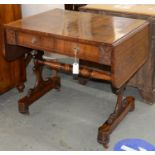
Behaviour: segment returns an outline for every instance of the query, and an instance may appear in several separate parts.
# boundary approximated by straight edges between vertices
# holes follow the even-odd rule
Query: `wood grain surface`
[[[5,4],[1,4],[0,7],[0,93],[3,93],[11,88],[18,86],[26,80],[25,64],[24,59],[22,56],[21,58],[11,62],[7,61],[4,57],[5,50],[4,47],[4,29],[3,24],[6,24],[10,22],[21,18],[21,10],[20,5],[15,5],[9,4],[3,5]],[[11,53],[12,51],[10,50],[9,52]]]

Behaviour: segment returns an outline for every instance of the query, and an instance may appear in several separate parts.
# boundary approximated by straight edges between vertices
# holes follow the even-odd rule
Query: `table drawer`
[[[16,34],[16,38],[17,44],[21,46],[25,46],[33,49],[44,50],[51,52],[57,53],[69,56],[74,57],[76,49],[77,51],[78,49],[77,56],[77,57],[81,59],[95,62],[107,65],[111,65],[111,51],[112,51],[111,47],[98,46],[85,43],[78,43],[74,41],[67,40],[56,38],[51,36],[35,35],[28,33],[19,32],[17,33]]]
[[[48,38],[46,37],[41,37],[43,36],[27,33],[21,32],[17,32],[16,35],[16,40],[18,45],[24,46],[28,46],[28,47],[37,49],[44,48],[44,49],[53,48],[53,38],[49,37]]]

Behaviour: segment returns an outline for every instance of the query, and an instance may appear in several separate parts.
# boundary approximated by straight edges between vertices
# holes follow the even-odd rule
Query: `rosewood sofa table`
[[[113,112],[102,126],[98,130],[98,142],[104,145],[104,147],[108,147],[109,137],[111,133],[127,114],[130,111],[134,110],[134,96],[123,97],[123,92],[128,81],[138,70],[145,62],[148,56],[148,40],[149,36],[148,33],[149,25],[148,21],[127,18],[95,14],[80,12],[66,11],[59,9],[55,9],[46,12],[19,20],[6,25],[5,26],[6,50],[5,55],[7,59],[11,60],[16,59],[23,55],[24,55],[24,50],[12,53],[9,52],[9,48],[15,49],[22,48],[26,50],[35,49],[37,52],[33,52],[34,66],[33,70],[36,76],[36,82],[34,88],[29,91],[27,96],[24,97],[19,100],[19,113],[28,113],[30,105],[51,89],[60,89],[60,78],[57,73],[53,75],[46,80],[43,80],[42,75],[43,66],[46,65],[52,68],[53,70],[58,71],[62,70],[68,72],[72,72],[72,65],[60,63],[60,62],[49,60],[45,60],[43,57],[44,51],[61,54],[72,57],[76,56],[77,58],[110,67],[109,71],[102,70],[97,68],[93,68],[86,66],[80,66],[78,74],[87,78],[92,78],[109,81],[116,90],[117,100],[115,108]]]

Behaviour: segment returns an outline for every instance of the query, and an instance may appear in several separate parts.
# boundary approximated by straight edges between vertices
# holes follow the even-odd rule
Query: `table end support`
[[[56,89],[59,90],[61,86],[60,81],[60,77],[56,74],[51,77],[47,78],[49,79],[44,80],[42,75],[43,67],[45,65],[37,63],[40,60],[42,60],[43,52],[41,51],[36,51],[36,52],[33,57],[34,61],[34,64],[33,71],[36,77],[35,85],[34,88],[30,89],[29,90],[27,95],[20,99],[19,98],[18,105],[18,109],[20,113],[24,114],[28,114],[29,112],[29,106],[32,104],[41,97],[45,94],[52,89]]]
[[[124,99],[123,100],[123,96],[124,88],[122,89],[120,89],[118,93],[117,101],[116,106],[114,112],[110,115],[108,119],[103,125],[99,127],[98,132],[98,136],[97,138],[98,142],[104,146],[104,148],[108,148],[108,146],[110,139],[110,135],[113,131],[118,125],[125,117],[128,113],[129,112],[133,111],[135,107],[134,100],[135,100],[134,97],[130,96],[129,96]]]

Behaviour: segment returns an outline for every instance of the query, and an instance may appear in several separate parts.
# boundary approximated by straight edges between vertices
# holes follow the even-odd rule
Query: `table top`
[[[5,25],[7,29],[8,28],[26,32],[27,31],[40,33],[46,35],[51,35],[63,39],[61,38],[69,39],[77,41],[81,41],[91,43],[105,44],[109,44],[111,45],[125,37],[129,34],[134,32],[138,29],[148,24],[147,21],[143,20],[132,19],[128,18],[111,16],[103,15],[88,13],[80,12],[68,11],[60,9],[55,9],[43,13],[28,17],[22,19]]]
[[[146,15],[149,16],[155,16],[155,5],[146,4],[148,5],[140,4],[132,4],[128,5],[116,4],[90,4],[81,8],[88,9],[103,10],[109,11],[124,12],[132,14]]]

